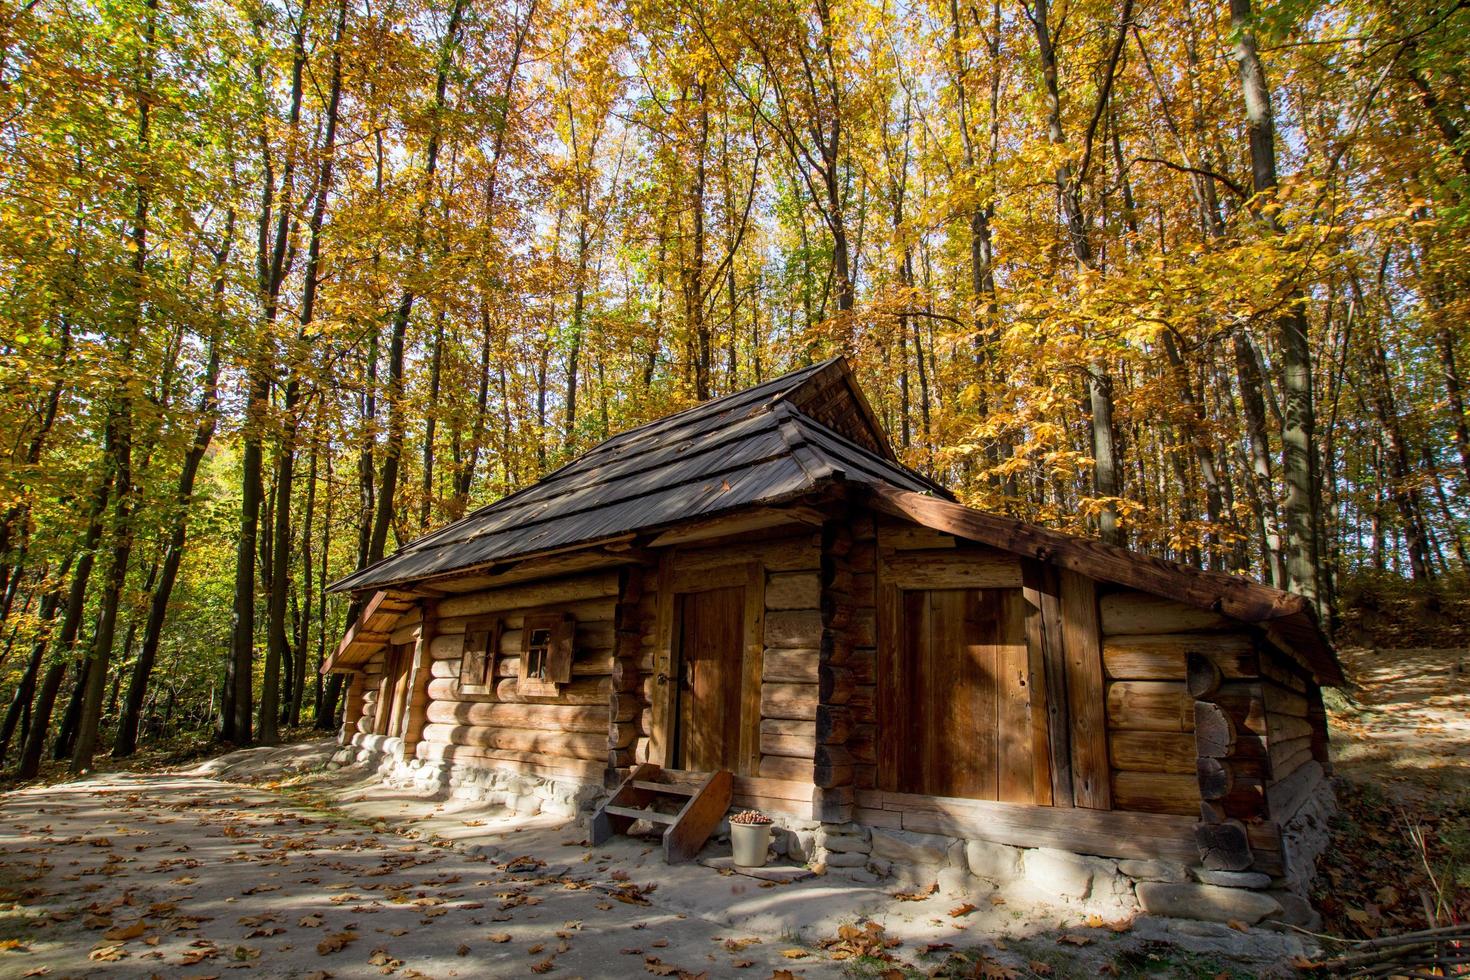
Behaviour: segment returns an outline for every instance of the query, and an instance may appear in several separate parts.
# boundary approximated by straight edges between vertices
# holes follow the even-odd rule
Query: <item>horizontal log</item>
[[[1122,858],[1160,858],[1191,863],[1198,857],[1193,838],[1194,815],[1186,816],[1041,806],[925,796],[866,790],[857,793],[857,804],[901,813],[903,830],[990,841],[1024,847],[1051,847],[1083,853]]]
[[[779,780],[804,782],[811,787],[814,764],[810,758],[800,758],[762,755],[758,772],[761,777]]]
[[[1215,758],[1200,758],[1197,762],[1197,778],[1200,796],[1205,800],[1221,800],[1229,795],[1234,785],[1234,773],[1232,764],[1227,761]]]
[[[512,703],[579,704],[608,704],[612,689],[610,677],[580,679],[561,686],[559,693],[554,697],[521,696],[516,690],[517,680],[506,679],[499,682],[493,695],[474,695],[461,692],[456,678],[435,678],[430,680],[428,688],[430,698],[437,700],[476,701],[498,701]]]
[[[818,684],[762,684],[761,714],[762,718],[777,718],[811,720],[816,719],[818,699]]]
[[[610,652],[577,649],[571,668],[572,677],[596,677],[609,676],[613,671],[613,658]],[[499,678],[519,677],[522,662],[518,656],[503,656],[497,659],[495,676]]]
[[[1242,871],[1252,867],[1253,855],[1245,825],[1237,820],[1226,820],[1218,823],[1200,823],[1195,830],[1200,859],[1206,868],[1213,870]]]
[[[1250,637],[1240,633],[1212,632],[1108,637],[1103,644],[1104,671],[1111,680],[1183,680],[1186,675],[1186,655],[1198,652],[1209,658],[1219,669],[1224,679],[1251,679],[1259,674],[1259,658]]]
[[[855,606],[860,608],[876,606],[876,576],[872,571],[867,572],[856,572],[852,574],[850,590],[851,598]]]
[[[425,716],[429,722],[457,725],[473,725],[541,730],[591,733],[605,731],[608,724],[609,712],[607,707],[599,705],[564,705],[481,703],[430,701],[425,710]]]
[[[1101,628],[1104,636],[1123,635],[1149,635],[1230,629],[1234,623],[1220,614],[1141,592],[1125,591],[1103,596],[1099,603]]]
[[[544,607],[592,599],[615,598],[619,590],[619,574],[613,571],[514,585],[489,591],[455,596],[441,600],[438,605],[438,614],[441,619]]]
[[[812,778],[815,785],[825,789],[843,786],[850,786],[853,780],[854,766],[852,758],[845,746],[833,745],[818,745],[813,762]]]
[[[1262,655],[1261,670],[1262,676],[1295,692],[1305,694],[1308,687],[1308,680],[1300,674],[1291,662],[1270,649]]]
[[[812,759],[816,745],[815,737],[809,733],[805,735],[768,734],[763,732],[759,739],[760,753],[764,756],[776,756],[805,759]]]
[[[614,692],[611,697],[610,712],[610,720],[616,722],[638,722],[644,707],[643,700],[634,692]]]
[[[820,536],[809,531],[785,537],[750,536],[753,540],[732,544],[688,550],[680,549],[677,558],[677,567],[680,572],[725,568],[732,564],[758,560],[767,572],[818,570],[820,563]]]
[[[1233,718],[1223,706],[1210,702],[1194,702],[1195,749],[1200,758],[1225,758],[1234,754],[1239,734]]]
[[[1270,746],[1270,763],[1273,779],[1279,781],[1289,776],[1306,763],[1313,761],[1312,740],[1309,736],[1282,742],[1273,742]]]
[[[844,667],[821,664],[818,673],[818,698],[821,703],[838,705],[848,703],[852,698],[856,690],[856,685],[851,672]]]
[[[898,552],[884,562],[883,572],[886,580],[902,589],[1021,588],[1021,564],[1016,556],[1002,553],[967,549],[946,549]]]
[[[489,749],[523,752],[549,756],[595,760],[605,760],[608,748],[606,733],[588,734],[485,727],[442,724],[429,724],[424,727],[423,738],[425,742],[473,746]]]
[[[1177,814],[1186,816],[1197,814],[1201,800],[1197,778],[1194,773],[1180,774],[1170,773],[1116,771],[1112,775],[1112,796],[1115,809],[1153,813]]]
[[[819,650],[815,648],[805,649],[769,649],[764,652],[762,675],[763,681],[778,683],[817,683]]]
[[[815,738],[819,743],[834,744],[844,743],[849,739],[853,724],[853,714],[850,707],[827,704],[820,704],[817,709],[813,720],[812,729]]]
[[[877,632],[876,611],[872,608],[862,608],[854,611],[851,622],[848,626],[846,631],[854,647],[875,647],[877,643]]]
[[[815,609],[778,611],[767,613],[765,617],[764,644],[766,648],[809,649],[819,646],[823,629],[820,612]]]
[[[1117,681],[1106,684],[1107,717],[1109,728],[1142,731],[1191,731],[1194,725],[1194,700],[1186,693],[1184,682],[1146,681]],[[1260,699],[1252,693],[1249,682],[1226,683],[1211,700],[1219,703],[1231,717],[1239,733],[1267,734],[1265,713]]]
[[[497,616],[502,620],[504,634],[521,631],[526,613],[553,613],[570,615],[581,625],[596,623],[613,624],[615,609],[615,601],[612,597],[594,600],[532,607],[524,610],[507,611]],[[470,622],[484,618],[488,614],[479,614],[471,616],[459,616],[439,619],[436,625],[436,632],[444,634],[462,634]]]
[[[775,573],[768,576],[765,588],[765,607],[768,611],[789,610],[806,610],[818,608],[821,593],[819,577],[815,571]]]
[[[879,732],[878,726],[873,724],[864,724],[855,727],[846,743],[847,748],[852,756],[854,763],[862,765],[874,765],[877,761]]]
[[[478,768],[502,768],[533,775],[563,778],[570,777],[586,781],[600,781],[605,767],[605,760],[590,760],[550,757],[537,753],[490,750],[472,746],[425,742],[421,741],[415,748],[416,757],[427,761],[446,762]]]
[[[1210,657],[1202,653],[1191,652],[1186,655],[1186,690],[1190,697],[1197,699],[1207,698],[1218,690],[1223,682],[1223,673]]]
[[[1277,714],[1268,714],[1267,718],[1270,738],[1274,741],[1283,741],[1316,735],[1317,730],[1309,719]]]
[[[877,528],[876,535],[880,547],[898,552],[909,550],[932,549],[954,549],[957,543],[955,536],[913,524],[886,521]]]
[[[606,734],[608,749],[614,751],[631,749],[640,733],[637,724],[629,722],[623,723],[612,721],[608,726]]]
[[[1306,763],[1288,776],[1272,785],[1267,792],[1271,818],[1282,826],[1289,823],[1304,803],[1316,792],[1325,775],[1320,764],[1314,760]]]
[[[1108,739],[1110,764],[1115,769],[1132,771],[1189,774],[1195,772],[1196,750],[1194,735],[1185,733],[1113,731],[1109,733]]]
[[[1303,695],[1270,681],[1263,681],[1260,685],[1266,712],[1305,718],[1309,712],[1309,704],[1307,698]]]
[[[1107,722],[1109,727],[1119,729],[1170,732],[1189,732],[1193,730],[1193,699],[1187,696],[1183,682],[1147,681],[1110,682],[1106,687]]]
[[[855,682],[860,686],[871,686],[877,683],[877,652],[875,647],[854,647],[850,656],[843,665],[851,671]]]
[[[813,722],[804,720],[788,719],[765,718],[760,721],[760,734],[765,735],[790,736],[801,736],[810,737],[814,735],[815,727]]]

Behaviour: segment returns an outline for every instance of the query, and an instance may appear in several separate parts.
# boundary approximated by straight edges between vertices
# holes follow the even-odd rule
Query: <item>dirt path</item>
[[[637,903],[636,884],[569,872],[550,877],[531,861],[507,864],[294,807],[271,794],[196,776],[110,776],[10,794],[0,808],[0,976],[216,977],[239,968],[251,976],[316,978],[524,976],[542,972],[558,977],[733,975],[771,976],[778,967],[811,977],[835,975],[837,967],[808,954],[797,961],[782,954],[792,946],[754,941],[715,923]]]
[[[1336,771],[1355,779],[1393,782],[1417,791],[1454,792],[1470,788],[1470,655],[1464,650],[1428,649],[1382,650],[1351,647],[1341,652],[1345,669],[1356,687],[1353,703],[1335,699],[1331,713],[1333,754]]]

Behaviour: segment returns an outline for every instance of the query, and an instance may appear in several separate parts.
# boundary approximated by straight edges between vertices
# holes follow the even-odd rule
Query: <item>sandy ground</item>
[[[1403,785],[1410,790],[1455,791],[1470,788],[1470,653],[1462,649],[1409,649],[1388,651],[1364,648],[1350,648],[1340,651],[1344,667],[1353,685],[1353,704],[1338,703],[1330,713],[1334,764],[1338,772],[1354,778],[1374,779]]]
[[[997,976],[1091,977],[1124,963],[1135,976],[1282,974],[1303,945],[1297,937],[1259,929],[1242,933],[1222,925],[1146,918],[1106,923],[1079,909],[1041,904],[1012,888],[998,894],[975,878],[969,891],[937,892],[919,901],[897,900],[895,884],[865,885],[833,875],[778,886],[696,865],[665,866],[652,840],[621,839],[589,849],[579,825],[550,818],[513,817],[384,785],[360,766],[327,773],[321,768],[334,745],[319,742],[233,753],[181,774],[113,774],[0,797],[0,901],[0,975],[217,977],[232,969],[269,977],[519,977],[539,970],[558,977],[654,976],[772,977],[878,976],[880,961],[837,960],[844,947],[823,947],[846,927],[872,930],[898,965],[928,973],[958,951],[994,963]],[[715,842],[705,856],[729,851]],[[870,941],[846,948],[872,951]]]

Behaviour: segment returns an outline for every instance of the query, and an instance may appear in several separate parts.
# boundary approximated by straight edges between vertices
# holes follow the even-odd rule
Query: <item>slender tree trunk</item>
[[[48,643],[47,631],[54,619],[60,604],[62,593],[59,581],[57,586],[47,591],[41,602],[38,616],[44,628],[32,645],[31,653],[12,698],[11,704],[0,727],[0,767],[2,767],[23,714],[30,710]],[[69,556],[61,571],[62,579],[71,561]]]
[[[405,432],[403,379],[406,336],[417,294],[411,285],[403,290],[393,316],[389,345],[388,412],[387,437],[369,551],[369,562],[379,560],[385,553],[388,533],[392,524]],[[416,218],[411,265],[417,265],[422,255],[425,243],[430,193],[437,171],[441,136],[441,120],[446,104],[449,79],[458,42],[462,17],[468,0],[454,0],[440,53],[424,169],[420,188],[421,198]]]
[[[133,253],[130,308],[122,332],[119,369],[125,374],[110,409],[105,438],[106,453],[114,484],[111,561],[97,631],[93,639],[92,655],[71,764],[72,773],[79,773],[91,767],[98,740],[110,660],[133,544],[133,411],[129,377],[142,322],[147,270],[151,182],[145,171],[151,166],[151,110],[153,67],[152,63],[157,15],[157,0],[148,0],[139,70],[137,144],[144,171],[136,182],[134,211],[131,234]]]
[[[1287,587],[1319,604],[1323,599],[1318,572],[1318,529],[1320,521],[1316,491],[1318,487],[1312,378],[1312,359],[1304,296],[1294,293],[1278,319],[1284,405],[1283,448],[1286,489],[1285,509],[1287,530]],[[1236,35],[1235,54],[1244,102],[1251,159],[1253,191],[1258,195],[1273,193],[1277,185],[1273,119],[1268,82],[1257,51],[1251,0],[1230,0],[1232,24]]]
[[[1122,543],[1123,537],[1112,500],[1121,496],[1122,486],[1114,423],[1113,380],[1105,362],[1094,358],[1087,366],[1087,389],[1094,468],[1094,492],[1105,501],[1099,512],[1099,536],[1107,543]],[[1074,168],[1069,154],[1056,166],[1055,181],[1065,220],[1067,241],[1078,264],[1088,270],[1101,271],[1089,237],[1089,221],[1084,208],[1082,191],[1096,125],[1109,100],[1121,48],[1131,24],[1132,0],[1123,0],[1120,25],[1090,126],[1082,145],[1082,161]],[[1037,40],[1043,79],[1049,138],[1053,144],[1063,148],[1068,144],[1063,130],[1060,91],[1060,72],[1051,34],[1048,0],[1037,0],[1029,13]]]
[[[158,582],[151,600],[141,649],[134,665],[112,753],[113,757],[127,757],[136,751],[140,718],[167,615],[168,606],[182,560],[197,473],[214,435],[218,416],[218,396],[217,385],[221,362],[220,347],[224,313],[225,267],[233,239],[234,217],[232,211],[228,216],[224,243],[216,256],[218,273],[215,282],[216,311],[213,331],[210,337],[205,377],[197,411],[199,416],[193,442],[186,454],[179,477],[171,529]]]

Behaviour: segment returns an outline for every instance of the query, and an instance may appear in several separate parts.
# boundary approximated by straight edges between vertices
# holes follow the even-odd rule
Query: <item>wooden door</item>
[[[679,601],[679,663],[674,768],[696,771],[737,770],[740,764],[742,653],[744,630],[744,587],[729,587],[681,595]]]
[[[399,736],[403,734],[402,726],[409,693],[408,677],[412,663],[414,644],[392,645],[385,655],[384,671],[377,710],[377,733],[389,736]]]
[[[884,783],[898,792],[1015,802],[1032,802],[1029,667],[1025,633],[1025,605],[1020,589],[945,589],[902,592],[899,662],[889,674],[899,686],[883,724],[883,738],[901,740],[895,772],[885,773]]]

